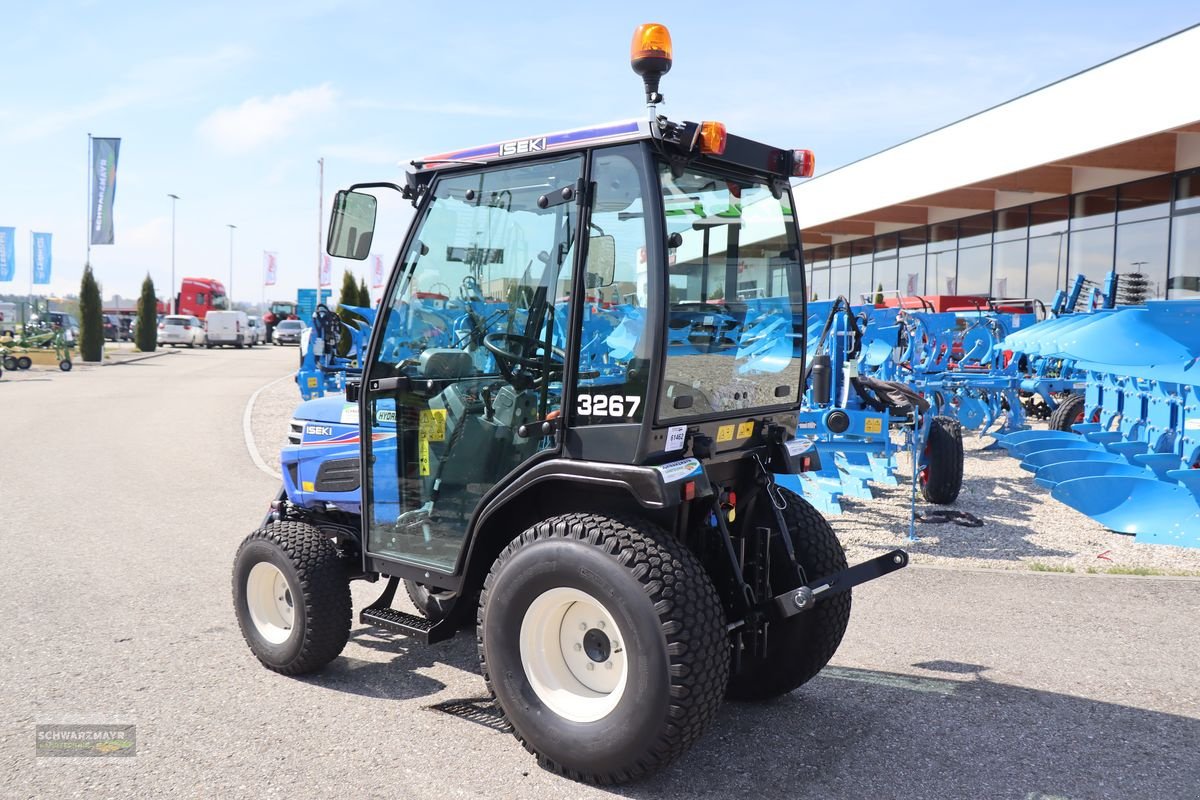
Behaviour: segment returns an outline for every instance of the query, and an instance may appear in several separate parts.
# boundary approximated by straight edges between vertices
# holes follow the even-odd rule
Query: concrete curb
[[[169,355],[175,355],[179,351],[158,351],[146,354],[142,354],[127,358],[122,358],[118,360],[110,360],[102,361],[99,366],[113,366],[141,361]]]

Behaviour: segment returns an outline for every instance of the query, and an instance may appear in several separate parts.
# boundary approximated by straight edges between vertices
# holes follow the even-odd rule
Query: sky
[[[30,231],[53,233],[53,279],[39,294],[77,293],[87,253],[88,135],[122,138],[115,202],[115,245],[92,246],[91,263],[106,296],[135,297],[147,273],[163,297],[171,280],[172,194],[180,196],[175,207],[175,276],[217,277],[237,302],[291,298],[298,287],[315,285],[322,234],[318,159],[324,158],[324,218],[335,190],[357,181],[400,181],[407,162],[422,155],[645,114],[640,81],[627,66],[630,37],[639,22],[662,22],[672,31],[675,63],[660,87],[668,102],[659,111],[674,119],[720,119],[735,133],[780,146],[814,149],[818,175],[995,105],[1200,22],[1195,0],[1184,2],[854,2],[591,2],[558,4],[312,0],[177,3],[46,0],[7,7],[0,56],[0,226],[16,227],[16,279],[0,285],[0,294],[29,292]],[[413,211],[398,197],[382,197],[374,251],[390,264]],[[278,252],[278,284],[262,287],[263,251]],[[334,291],[345,268],[365,277],[363,262],[333,260]]]

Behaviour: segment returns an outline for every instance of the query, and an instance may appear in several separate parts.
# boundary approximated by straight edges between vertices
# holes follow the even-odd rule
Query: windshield
[[[664,379],[659,416],[666,419],[796,403],[802,365],[798,337],[803,320],[802,272],[797,261],[798,240],[787,190],[776,197],[764,182],[688,168],[677,175],[664,163],[659,170],[668,240],[669,313]]]
[[[211,308],[219,310],[229,310],[229,302],[227,297],[223,294],[214,292],[211,299]]]

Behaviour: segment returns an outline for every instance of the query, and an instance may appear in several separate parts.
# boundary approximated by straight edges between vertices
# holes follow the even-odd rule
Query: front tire
[[[768,631],[766,652],[759,658],[743,657],[740,671],[731,678],[728,689],[730,699],[741,701],[765,701],[793,691],[816,676],[830,661],[840,644],[848,625],[851,609],[851,591],[845,591],[816,603],[809,611],[772,624]],[[843,549],[828,521],[804,499],[788,490],[779,488],[787,507],[781,510],[795,554],[807,581],[817,580],[847,568],[847,562]],[[780,558],[772,558],[770,579],[773,593],[778,594],[800,585],[789,563]],[[760,497],[757,502],[759,519],[755,523],[774,529],[779,526],[772,512],[770,497]]]
[[[27,370],[31,368],[32,364],[32,360],[27,356],[21,356],[17,358],[17,365],[18,369],[23,370]]]
[[[525,531],[500,554],[484,584],[478,615],[479,656],[484,679],[518,739],[548,769],[577,780],[601,783],[627,782],[666,765],[688,749],[715,715],[728,679],[729,659],[724,613],[708,576],[690,551],[651,523],[572,513],[551,518]]]
[[[351,625],[352,606],[347,569],[332,541],[317,528],[300,522],[283,521],[272,523],[254,532],[244,540],[235,557],[233,576],[233,597],[236,616],[244,638],[257,658],[269,669],[288,675],[304,674],[320,669],[339,655],[347,642]]]

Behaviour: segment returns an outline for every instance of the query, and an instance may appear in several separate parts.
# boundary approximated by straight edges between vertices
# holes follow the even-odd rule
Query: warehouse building
[[[1055,83],[810,180],[795,189],[811,295],[824,299],[842,294],[857,302],[881,288],[906,294],[977,295],[1048,300],[1079,272],[1099,283],[1107,272],[1142,273],[1152,298],[1200,296],[1200,26],[1195,26]]]

